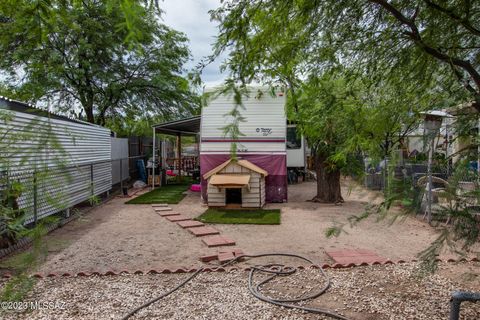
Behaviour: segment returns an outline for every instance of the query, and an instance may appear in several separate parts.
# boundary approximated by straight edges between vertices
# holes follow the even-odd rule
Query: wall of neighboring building
[[[438,134],[435,138],[435,146],[436,144],[435,152],[445,153],[449,156],[455,152],[455,142],[452,141],[454,137],[453,120],[450,118],[444,118],[440,129]],[[411,153],[416,150],[417,152],[424,153],[428,152],[429,145],[426,145],[430,142],[425,136],[424,128],[421,122],[420,125],[406,136],[406,145],[408,148],[408,152]],[[444,142],[448,141],[448,143]]]
[[[20,208],[26,211],[26,223],[32,222],[34,218],[35,202],[37,218],[42,218],[63,210],[107,191],[111,189],[112,179],[110,130],[102,127],[68,119],[57,116],[50,117],[43,112],[39,114],[26,108],[24,112],[18,111],[19,103],[2,100],[0,104],[0,111],[9,113],[13,116],[11,120],[0,124],[0,132],[6,133],[1,143],[3,154],[8,153],[9,160],[1,162],[0,173],[4,178],[8,177],[8,181],[20,181],[25,188],[18,200]],[[34,180],[38,181],[35,188]]]
[[[112,184],[116,184],[129,178],[129,159],[128,161],[129,153],[129,138],[117,138],[111,137],[111,156],[112,162],[111,166],[112,170]]]

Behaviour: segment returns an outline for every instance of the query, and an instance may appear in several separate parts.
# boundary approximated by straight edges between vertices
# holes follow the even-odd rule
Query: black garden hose
[[[295,303],[310,300],[318,297],[325,293],[330,286],[330,279],[322,268],[309,259],[299,255],[286,253],[265,253],[267,254],[247,255],[239,256],[232,260],[221,265],[221,267],[225,267],[236,262],[240,259],[247,258],[273,257],[274,256],[291,257],[300,259],[310,263],[313,267],[317,267],[325,278],[326,282],[324,286],[318,291],[312,294],[298,298],[286,299],[278,299],[269,297],[261,293],[261,287],[269,282],[278,276],[287,276],[296,272],[298,268],[290,267],[280,264],[256,265],[250,269],[248,281],[248,286],[251,293],[260,300],[282,307],[301,310],[311,313],[325,315],[335,319],[350,320],[346,317],[325,309],[299,306],[291,303]],[[125,320],[129,318],[139,311],[164,298],[173,293],[181,288],[203,271],[205,267],[201,267],[182,282],[170,290],[150,300],[126,314],[121,320]],[[257,284],[253,284],[255,272],[269,273],[271,276]]]

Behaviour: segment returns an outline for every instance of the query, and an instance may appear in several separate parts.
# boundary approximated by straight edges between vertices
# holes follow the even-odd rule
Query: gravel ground
[[[330,308],[357,320],[378,319],[446,319],[449,311],[449,296],[452,291],[460,289],[469,290],[480,290],[480,263],[469,262],[457,264],[441,263],[439,273],[423,278],[419,278],[417,265],[411,264],[359,267],[348,269],[326,270],[332,280],[332,286],[326,294],[306,304],[310,306]],[[39,279],[27,301],[56,302],[65,302],[64,309],[38,310],[20,313],[3,313],[4,319],[118,319],[129,310],[177,284],[189,275],[183,274],[160,274],[158,275],[134,275],[51,278]],[[321,317],[281,308],[257,300],[247,291],[247,271],[230,271],[228,272],[202,273],[181,290],[138,313],[133,319],[325,319]],[[294,276],[281,278],[281,281],[268,286],[265,290],[278,297],[283,297],[321,287],[324,280],[318,270],[298,270]],[[465,303],[462,307],[462,319],[480,319],[480,304],[471,304]]]

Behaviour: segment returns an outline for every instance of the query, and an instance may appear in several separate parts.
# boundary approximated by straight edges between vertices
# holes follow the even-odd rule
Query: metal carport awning
[[[159,124],[153,126],[155,132],[158,133],[173,135],[196,136],[200,131],[200,124],[201,116],[196,116],[188,118],[179,120],[171,121]]]
[[[173,135],[177,137],[177,149],[176,153],[179,160],[179,175],[181,179],[181,136],[197,136],[200,131],[200,126],[201,116],[195,116],[193,117],[171,121],[158,124],[152,126],[153,130],[153,162],[155,165],[155,158],[156,152],[155,148],[156,144],[156,134],[160,133],[161,134]],[[155,167],[152,170],[152,190],[155,186]]]

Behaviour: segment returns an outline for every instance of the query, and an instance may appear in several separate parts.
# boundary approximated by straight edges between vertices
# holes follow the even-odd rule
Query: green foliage
[[[33,194],[33,189],[38,188],[37,197],[60,211],[66,207],[64,195],[60,187],[71,180],[67,170],[67,166],[70,160],[57,137],[50,121],[36,117],[25,124],[21,131],[17,131],[13,135],[14,126],[11,122],[15,114],[0,108],[0,234],[3,247],[11,245],[20,238],[28,238],[32,240],[32,248],[27,251],[16,256],[12,264],[8,266],[14,271],[15,275],[2,289],[0,300],[5,301],[20,301],[33,286],[34,281],[28,274],[47,255],[47,244],[44,240],[48,225],[57,223],[58,219],[54,217],[47,217],[40,220],[33,226],[26,227],[27,213],[31,215],[31,208],[20,208],[19,199],[24,193]],[[24,181],[11,172],[26,172],[30,177]],[[55,164],[55,168],[50,168],[49,164]],[[29,141],[26,148],[24,141]]]
[[[93,205],[98,205],[101,201],[101,200],[98,196],[94,195],[92,196],[90,196],[88,202],[89,200],[90,205],[95,206]]]
[[[137,118],[141,116],[158,115],[171,119],[192,113],[197,107],[198,99],[191,90],[187,79],[181,76],[183,65],[189,57],[186,36],[159,23],[159,11],[138,0],[80,1],[71,0],[67,1],[5,1],[0,4],[0,16],[5,17],[0,24],[0,69],[7,76],[3,83],[13,95],[21,100],[34,101],[41,99],[46,103],[74,116],[103,125],[124,117]]]
[[[314,68],[320,64],[324,66],[349,65],[372,74],[388,73],[406,63],[421,67],[411,71],[411,75],[425,72],[426,66],[420,65],[427,60],[431,62],[421,49],[420,44],[416,43],[404,32],[406,28],[384,7],[385,1],[328,1],[318,2],[291,0],[286,1],[274,0],[265,1],[255,0],[242,0],[240,1],[225,1],[220,8],[212,12],[212,18],[220,22],[220,36],[215,49],[222,50],[226,47],[233,48],[231,59],[237,61],[246,61],[262,57],[264,61],[282,63],[277,53],[290,53],[295,56],[300,52],[306,53],[306,57],[312,57],[304,65],[305,69]],[[468,52],[475,52],[474,46],[462,48],[460,39],[471,45],[475,44],[475,38],[469,38],[462,28],[458,29],[460,22],[434,10],[424,3],[419,4],[401,1],[392,1],[391,6],[400,10],[407,15],[411,15],[417,9],[416,22],[423,23],[428,43],[444,43],[443,48],[449,48],[452,53],[461,52],[468,56]],[[452,1],[448,5],[462,13],[478,14],[477,4],[470,3],[471,9],[463,4],[455,8],[455,3],[460,1]],[[245,73],[251,75],[255,73],[259,75],[263,67],[244,66]],[[239,48],[248,49],[243,56],[239,54]],[[240,67],[235,67],[235,71],[241,72]],[[233,39],[240,40],[233,43],[228,41]],[[456,44],[451,49],[447,44]],[[269,50],[261,54],[262,49]]]
[[[3,248],[14,243],[20,235],[24,233],[27,229],[24,227],[25,219],[25,212],[19,208],[18,199],[21,195],[23,191],[23,185],[17,181],[9,182],[2,178],[0,181],[2,184],[6,182],[5,187],[1,190],[0,209],[0,236],[1,242],[0,247]]]
[[[195,219],[196,220],[206,223],[221,224],[247,224],[270,225],[276,225],[280,224],[280,209],[240,209],[220,209],[210,208]]]
[[[359,152],[368,141],[361,136],[366,131],[363,127],[366,123],[367,111],[360,98],[361,90],[358,85],[348,85],[342,75],[327,74],[322,77],[314,77],[305,82],[297,92],[296,102],[299,106],[296,112],[292,114],[293,119],[297,121],[302,132],[307,138],[309,144],[312,149],[327,156],[327,167],[331,170],[343,170],[353,171],[358,168],[357,173],[361,173],[364,169],[357,167],[358,160],[353,155]]]
[[[468,162],[460,161],[456,163],[455,170],[441,190],[436,189],[435,196],[440,200],[432,205],[432,212],[433,220],[431,224],[438,232],[437,238],[424,250],[418,254],[421,262],[421,275],[437,271],[437,258],[444,249],[448,249],[461,256],[471,251],[473,246],[478,243],[480,235],[480,225],[478,219],[480,211],[480,188],[478,184],[478,175],[468,168]],[[398,164],[394,161],[389,167],[388,181],[384,201],[377,205],[367,206],[363,214],[350,216],[347,223],[336,223],[326,230],[326,237],[339,236],[347,225],[353,226],[368,218],[373,217],[378,221],[387,221],[390,225],[398,220],[403,220],[412,215],[423,214],[422,207],[422,201],[425,206],[425,185],[416,186],[410,178],[403,178],[395,177],[393,169]],[[472,182],[471,190],[466,190],[464,186],[467,180]]]
[[[338,224],[332,225],[334,226],[328,227],[325,231],[325,237],[328,238],[336,237],[340,236],[341,232],[345,230],[343,230],[343,225],[336,223]]]
[[[0,301],[9,302],[7,301],[15,302],[22,301],[28,293],[32,290],[35,283],[35,279],[25,274],[22,274],[13,278],[5,284],[0,297]]]
[[[296,121],[313,150],[313,154],[322,153],[320,161],[333,173],[337,170],[358,176],[363,171],[360,159],[366,155],[376,161],[382,159],[400,144],[405,136],[415,128],[419,121],[419,112],[435,106],[439,107],[459,96],[441,91],[447,89],[457,89],[455,77],[445,77],[435,58],[425,65],[426,55],[415,48],[413,52],[393,47],[389,37],[381,38],[368,28],[383,28],[380,21],[388,18],[373,9],[371,18],[368,10],[372,5],[367,2],[353,1],[340,1],[315,2],[291,0],[287,1],[225,1],[221,7],[211,12],[212,18],[220,23],[220,30],[213,57],[227,50],[230,56],[222,67],[230,73],[230,82],[242,85],[254,82],[284,87],[287,91],[289,119]],[[404,56],[413,57],[414,53],[423,59],[414,59],[417,64],[413,65]],[[394,56],[399,52],[403,55],[401,59]],[[405,47],[402,41],[398,46]]]
[[[256,82],[285,86],[288,92],[289,115],[298,122],[314,152],[323,152],[321,159],[327,169],[353,173],[358,169],[356,159],[367,156],[376,161],[386,158],[401,144],[404,137],[415,128],[421,119],[420,111],[440,109],[473,100],[473,109],[480,112],[480,83],[479,64],[480,30],[477,23],[480,12],[480,2],[455,0],[443,1],[400,1],[370,0],[366,1],[232,0],[223,2],[221,7],[211,12],[212,18],[220,23],[220,33],[216,43],[214,56],[228,49],[229,56],[223,68],[230,73],[231,80],[242,84]],[[354,225],[374,214],[380,219],[391,217],[393,222],[418,205],[418,190],[413,188],[411,181],[393,177],[393,165],[389,170],[389,181],[384,204],[367,209],[362,215],[350,217],[346,224],[338,224],[326,231],[329,236],[339,235],[344,225]],[[478,227],[464,209],[452,208],[448,216],[455,216],[451,235],[468,243],[475,238],[474,229]],[[471,128],[478,120],[478,113],[466,114],[459,132],[469,137],[478,136]],[[427,260],[432,258],[447,237],[440,238],[424,256]],[[402,204],[403,210],[393,213],[390,209]],[[469,151],[476,149],[478,137],[474,141]],[[470,159],[475,159],[475,152],[469,152]],[[457,199],[460,204],[465,200]]]
[[[33,287],[36,281],[27,273],[32,270],[46,257],[48,250],[47,242],[43,239],[48,231],[46,226],[50,224],[57,223],[58,219],[54,217],[48,217],[43,219],[33,228],[29,229],[25,229],[21,232],[21,236],[32,239],[32,248],[25,252],[21,253],[14,257],[14,261],[7,266],[15,271],[15,275],[5,284],[0,293],[0,301],[23,301],[26,296]]]
[[[478,72],[479,31],[474,22],[480,9],[478,3],[451,0],[437,4],[433,1],[416,2],[372,0],[366,1],[325,1],[319,2],[292,0],[285,1],[275,0],[241,0],[237,1],[225,1],[221,7],[211,12],[212,18],[220,23],[220,32],[215,48],[217,54],[227,49],[230,53],[224,68],[229,70],[233,78],[243,82],[256,82],[285,85],[290,90],[289,95],[295,105],[296,89],[302,81],[335,69],[346,70],[347,79],[361,79],[367,91],[361,99],[378,108],[372,112],[378,126],[370,131],[373,137],[384,136],[383,155],[415,125],[417,112],[422,110],[450,106],[473,98],[479,101],[480,79]],[[372,156],[379,156],[377,150],[372,150]]]
[[[234,107],[230,111],[223,115],[226,119],[227,124],[222,128],[225,137],[229,137],[230,139],[234,140],[231,144],[230,150],[231,158],[233,159],[237,159],[237,152],[238,146],[235,140],[244,135],[239,128],[241,122],[246,122],[245,118],[241,114],[241,110],[246,110],[242,102],[242,91],[247,89],[244,87],[238,87],[233,85],[231,86],[226,86],[221,93],[225,94],[228,90],[232,90],[234,102]]]

